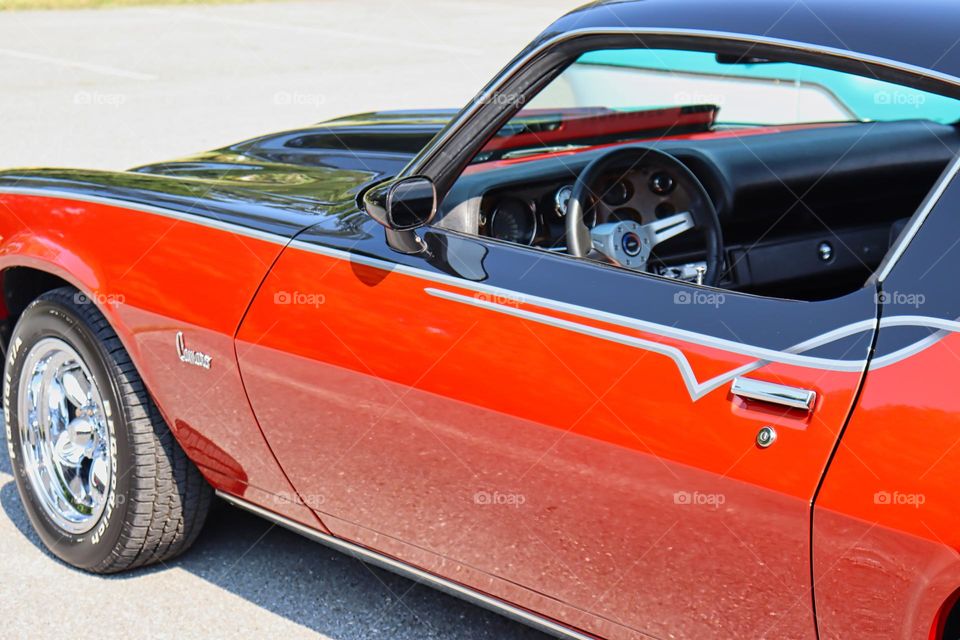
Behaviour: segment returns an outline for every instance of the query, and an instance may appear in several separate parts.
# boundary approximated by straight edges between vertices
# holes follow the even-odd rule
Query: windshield
[[[717,53],[658,49],[597,50],[583,55],[520,110],[474,159],[475,163],[631,141],[722,134],[743,135],[752,131],[877,121],[922,120],[950,125],[960,121],[960,103],[950,98],[862,76],[805,65],[752,58],[735,58]]]
[[[960,107],[953,99],[857,75],[799,64],[750,59],[743,60],[729,59],[713,53],[674,50],[630,49],[594,51],[582,56],[530,104],[530,108],[601,106],[619,109],[633,109],[705,104],[719,106],[718,123],[764,125],[854,121],[926,119],[944,124],[960,121]]]

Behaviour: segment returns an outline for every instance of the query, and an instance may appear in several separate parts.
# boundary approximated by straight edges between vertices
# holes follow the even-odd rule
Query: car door
[[[358,211],[319,224],[299,236],[281,256],[256,297],[238,334],[238,354],[246,388],[265,435],[296,489],[334,534],[604,637],[814,637],[810,575],[810,502],[856,393],[872,337],[876,305],[869,288],[830,302],[802,303],[736,294],[630,272],[583,260],[432,229],[425,234],[429,258],[401,255],[385,246],[382,229]],[[812,410],[792,409],[731,394],[737,376],[816,393]],[[757,445],[765,426],[776,433],[772,446]]]
[[[880,330],[863,388],[834,460],[818,494],[814,516],[814,577],[817,587],[817,613],[821,638],[957,638],[960,619],[958,588],[960,584],[960,534],[956,526],[957,487],[960,478],[960,402],[956,382],[960,372],[960,306],[955,275],[960,265],[960,179],[960,160],[955,160],[944,176],[941,188],[905,227],[897,248],[876,274],[882,290]],[[849,607],[851,602],[870,603],[866,606]]]

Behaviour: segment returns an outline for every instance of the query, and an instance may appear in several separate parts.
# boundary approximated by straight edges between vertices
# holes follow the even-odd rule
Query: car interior
[[[863,77],[798,64],[727,57],[713,53],[643,49],[590,52],[569,67],[489,141],[464,172],[440,206],[439,227],[541,250],[562,252],[656,275],[760,295],[800,300],[822,300],[841,296],[863,287],[960,149],[960,104],[948,98]]]

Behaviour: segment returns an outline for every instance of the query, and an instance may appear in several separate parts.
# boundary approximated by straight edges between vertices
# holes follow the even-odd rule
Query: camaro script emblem
[[[189,364],[202,367],[210,370],[211,366],[212,357],[201,352],[185,348],[183,333],[178,331],[176,335],[176,343],[177,351],[180,361]]]

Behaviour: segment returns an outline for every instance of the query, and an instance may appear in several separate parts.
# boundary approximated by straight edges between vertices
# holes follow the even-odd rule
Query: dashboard
[[[480,205],[479,234],[508,242],[558,250],[565,249],[565,219],[569,202],[573,192],[573,181],[559,181],[516,188],[493,189],[485,194]],[[675,176],[666,171],[645,167],[639,167],[629,172],[616,172],[603,177],[595,205],[587,214],[586,224],[590,227],[609,222],[631,220],[643,224],[665,218],[687,209],[691,201]]]
[[[642,143],[676,157],[700,181],[716,208],[725,248],[722,288],[795,299],[824,299],[860,288],[889,249],[904,221],[913,215],[946,166],[960,150],[960,129],[921,120],[814,126],[801,129]],[[583,168],[611,149],[590,148],[571,153],[527,158],[522,161],[480,163],[467,169],[441,204],[438,227],[542,250],[565,251],[565,215],[572,188]],[[633,170],[609,175],[585,223],[590,226],[629,219],[643,225],[689,209],[691,198],[675,175],[640,165]],[[647,270],[659,275],[689,279],[705,258],[702,234],[694,232],[672,238],[655,249]]]

